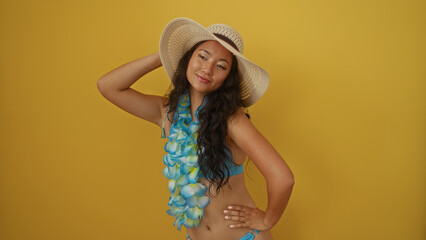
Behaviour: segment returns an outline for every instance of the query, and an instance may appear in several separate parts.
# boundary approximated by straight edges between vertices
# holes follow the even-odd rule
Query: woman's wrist
[[[160,57],[159,52],[157,52],[151,55],[151,56],[153,59],[153,65],[154,69],[155,69],[162,66],[161,58]]]
[[[268,215],[268,213],[266,213],[264,219],[263,224],[270,229],[277,223],[279,219],[278,219],[275,217]]]

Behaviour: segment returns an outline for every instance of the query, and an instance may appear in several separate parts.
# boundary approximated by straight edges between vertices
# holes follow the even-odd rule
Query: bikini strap
[[[170,110],[171,105],[170,104],[165,115],[164,120],[163,118],[162,129],[161,138],[165,138],[166,136],[165,130],[164,128],[165,122]]]

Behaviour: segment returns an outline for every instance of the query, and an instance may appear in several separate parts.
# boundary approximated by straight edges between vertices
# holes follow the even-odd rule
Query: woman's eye
[[[217,67],[223,70],[227,70],[226,69],[223,65],[219,64],[218,63]]]
[[[205,60],[208,59],[204,56],[200,54],[197,55],[202,59]]]

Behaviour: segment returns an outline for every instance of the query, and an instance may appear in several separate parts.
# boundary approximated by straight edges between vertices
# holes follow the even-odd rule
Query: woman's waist
[[[229,225],[239,223],[235,221],[225,220],[225,216],[223,211],[228,206],[225,203],[224,207],[218,207],[211,205],[205,209],[204,213],[204,217],[201,219],[200,226],[196,228],[194,227],[187,230],[189,234],[193,240],[201,239],[206,240],[214,240],[218,239],[222,240],[233,239],[240,239],[240,237],[244,235],[251,230],[248,228],[231,228]],[[235,204],[244,205],[251,205],[244,202],[235,202]]]
[[[255,207],[255,203],[246,189],[237,189],[233,188],[232,187],[233,191],[222,191],[218,194],[214,196],[210,196],[210,202],[204,210],[204,216],[201,222],[200,228],[203,224],[207,228],[209,228],[213,231],[221,231],[230,229],[230,224],[238,222],[233,222],[225,219],[224,210],[228,209],[228,206],[233,205],[237,205],[251,207]]]
[[[238,205],[252,207],[256,206],[245,185],[244,178],[244,174],[234,176],[230,177],[228,183],[220,189],[219,193],[216,193],[216,188],[214,184],[210,187],[210,194],[206,193],[210,200],[209,204],[204,209],[204,215],[200,222],[200,226],[197,228],[191,228],[187,231],[196,239],[240,239],[235,236],[243,236],[245,232],[247,232],[251,229],[243,228],[236,229],[230,228],[230,225],[237,222],[230,221],[225,219],[225,215],[223,211],[231,205]],[[209,186],[208,179],[199,179],[204,185]]]

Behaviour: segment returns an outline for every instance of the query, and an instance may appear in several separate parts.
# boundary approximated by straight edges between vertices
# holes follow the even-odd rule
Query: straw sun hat
[[[172,79],[181,57],[197,43],[206,40],[216,40],[236,56],[238,63],[238,68],[241,81],[242,98],[245,106],[250,106],[257,102],[267,89],[269,82],[269,77],[266,71],[243,56],[244,45],[241,37],[236,30],[225,24],[215,24],[206,28],[191,19],[185,18],[177,18],[168,23],[163,32],[160,41],[160,49],[159,47],[160,56],[163,66],[169,78]]]

